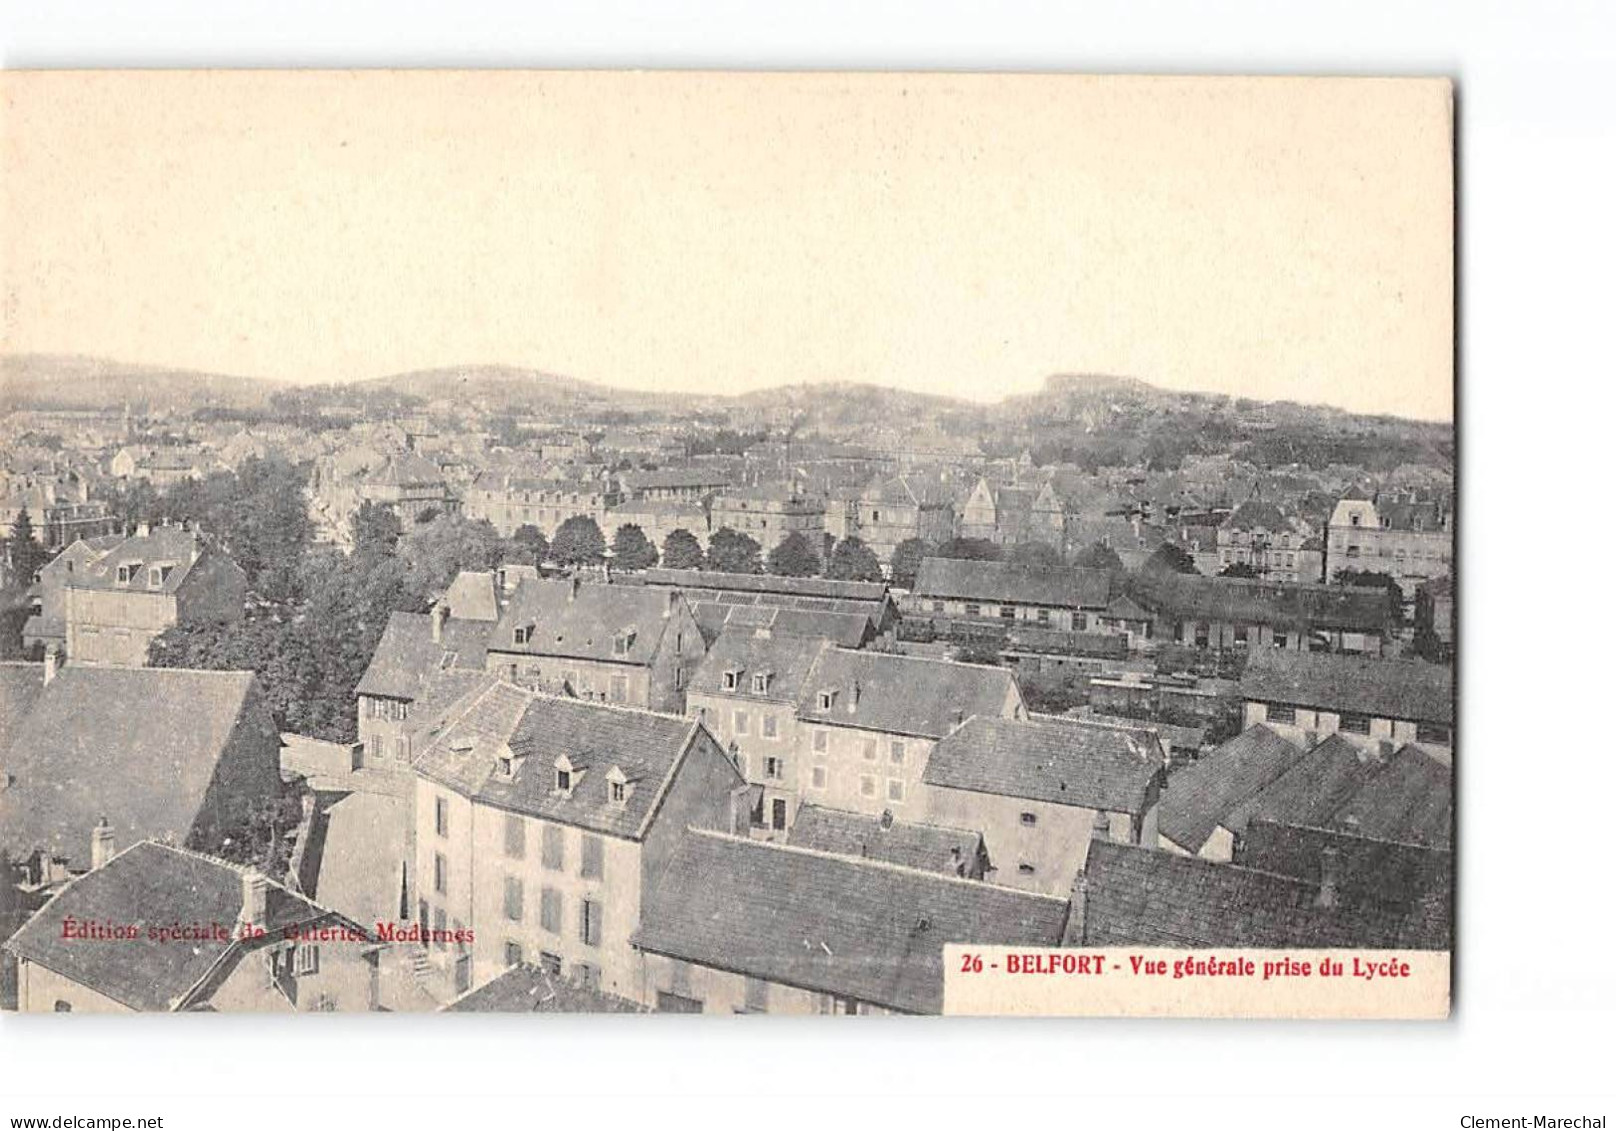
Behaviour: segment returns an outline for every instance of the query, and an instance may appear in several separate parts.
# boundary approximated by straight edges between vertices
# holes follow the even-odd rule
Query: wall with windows
[[[847,1014],[888,1014],[888,1009],[841,996],[812,991],[648,952],[642,956],[643,1001],[662,1012],[698,1012],[712,1014],[760,1013],[786,1015]]]
[[[917,820],[924,809],[918,794],[921,776],[935,741],[929,739],[864,729],[804,722],[799,727],[793,764],[787,766],[788,780],[794,778],[798,798],[804,802],[874,815],[890,810],[897,819]],[[794,819],[794,806],[789,816]]]
[[[1434,751],[1452,754],[1452,728],[1444,725],[1301,707],[1286,704],[1247,701],[1244,708],[1244,727],[1265,723],[1286,737],[1305,746],[1314,741],[1339,733],[1347,737],[1376,742],[1387,741],[1398,747],[1412,742]]]
[[[798,729],[794,703],[757,698],[709,694],[690,695],[687,714],[703,722],[725,753],[734,756],[736,768],[747,782],[764,787],[760,824],[765,830],[782,832],[795,811],[798,798],[792,768],[797,759]],[[774,830],[777,802],[785,804],[782,829]],[[749,680],[754,673],[741,672],[740,679]]]

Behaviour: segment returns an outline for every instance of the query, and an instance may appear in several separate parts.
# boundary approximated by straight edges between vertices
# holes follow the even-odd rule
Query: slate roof
[[[913,592],[920,599],[946,598],[992,602],[1007,601],[1067,608],[1104,609],[1111,599],[1111,577],[1106,571],[1072,567],[1054,571],[1027,570],[1005,562],[963,560],[929,557],[922,560]]]
[[[413,765],[417,773],[491,806],[627,838],[640,837],[665,788],[699,734],[705,734],[699,723],[682,717],[545,695],[502,682],[469,694],[449,712]],[[574,787],[567,796],[556,791],[556,760],[565,754],[574,767]],[[616,766],[630,785],[625,802],[610,801],[608,775]],[[506,779],[497,772],[497,760],[508,751],[514,756],[514,774]]]
[[[1007,669],[890,653],[868,652],[834,648],[820,654],[806,682],[796,713],[801,722],[823,723],[937,739],[942,738],[972,715],[993,716],[1005,714],[1008,704],[1021,705],[1020,691]],[[829,710],[819,706],[822,690],[835,693]]]
[[[627,472],[620,477],[625,490],[637,491],[650,489],[721,488],[729,485],[729,478],[724,474],[698,468],[669,468],[649,471]]]
[[[718,695],[795,704],[801,697],[806,681],[816,659],[830,645],[825,639],[784,635],[759,636],[756,632],[737,629],[721,633],[691,677],[688,692],[692,694]],[[767,691],[762,693],[753,692],[752,679],[758,673],[769,673]],[[724,673],[740,671],[737,688],[725,690]]]
[[[1197,750],[1204,744],[1206,728],[1201,726],[1189,726],[1101,713],[1085,707],[1077,717],[1084,721],[1149,731],[1158,735],[1168,749]]]
[[[1445,666],[1416,660],[1363,658],[1333,653],[1313,653],[1273,649],[1254,649],[1241,680],[1240,693],[1247,700],[1366,715],[1370,717],[1451,725],[1453,718],[1452,671]]]
[[[497,621],[500,613],[495,576],[492,571],[462,571],[455,578],[441,600],[447,606],[453,619],[489,622]]]
[[[39,848],[67,858],[74,866],[87,867],[91,830],[102,816],[108,818],[119,844],[144,839],[183,841],[187,837],[236,726],[262,726],[271,737],[275,732],[269,714],[245,715],[254,673],[68,665],[61,669],[20,716],[11,717],[0,729],[9,730],[10,742],[0,753],[0,770],[11,783],[0,794],[0,843],[15,852]],[[264,772],[279,776],[273,763]]]
[[[43,664],[8,661],[0,663],[0,774],[7,771],[2,757],[8,749],[13,732],[32,709],[44,686]]]
[[[236,923],[242,909],[242,869],[224,861],[144,840],[119,853],[108,863],[71,881],[4,944],[20,957],[136,1010],[167,1011],[176,1007],[229,952],[242,953],[240,945],[220,940],[162,941],[146,936],[146,925]],[[331,913],[275,883],[268,884],[269,935],[280,934],[288,927],[328,917]],[[103,941],[62,938],[64,921],[69,915],[77,920],[138,925],[141,929],[137,938]]]
[[[1082,946],[1152,946],[1182,948],[1231,947],[1350,947],[1395,949],[1412,945],[1416,934],[1406,915],[1367,905],[1316,906],[1319,890],[1309,883],[1260,871],[1099,839],[1090,843],[1082,881]]]
[[[842,995],[907,1013],[939,1013],[943,1003],[943,945],[950,943],[1058,946],[1066,925],[1068,905],[1064,900],[889,864],[693,830],[680,841],[661,882],[647,895],[633,944],[644,950],[801,989]]]
[[[762,593],[880,603],[885,599],[887,591],[886,583],[839,580],[822,578],[800,578],[761,574],[746,574],[717,571],[654,568],[643,571],[640,576],[644,584],[652,586],[670,586],[699,591],[706,590],[717,591],[730,590],[747,593]]]
[[[490,981],[466,993],[443,1007],[443,1012],[506,1013],[646,1013],[647,1008],[625,998],[585,987],[573,981],[554,976],[541,967],[524,964],[508,969]]]
[[[684,597],[640,586],[590,583],[569,579],[526,579],[519,584],[488,640],[492,651],[603,661],[639,666],[649,665],[657,654],[673,604]],[[513,632],[519,626],[533,626],[532,640],[525,644],[514,644]],[[629,640],[623,653],[616,652],[615,641],[621,633]]]
[[[798,809],[787,839],[787,845],[840,855],[870,859],[948,875],[959,875],[961,867],[970,868],[984,851],[983,838],[979,832],[893,819],[883,827],[883,818],[804,803]]]
[[[432,640],[432,617],[428,614],[392,612],[365,672],[356,688],[356,695],[415,700],[421,696],[429,683],[445,670],[482,670],[485,665],[486,645],[490,630],[489,623],[450,616],[443,624],[440,642]]]
[[[412,453],[401,453],[388,460],[386,466],[368,482],[374,485],[389,486],[443,486],[444,479],[441,469],[429,460]]]
[[[1319,826],[1365,787],[1385,763],[1377,747],[1356,743],[1338,733],[1328,737],[1307,751],[1280,774],[1235,810],[1231,818],[1241,830],[1253,819],[1309,826]]]
[[[1171,776],[1162,797],[1158,817],[1160,833],[1187,852],[1198,852],[1219,825],[1227,826],[1233,812],[1302,757],[1302,749],[1265,725],[1251,727]]]
[[[1162,774],[1167,756],[1155,732],[1041,715],[1021,722],[977,715],[937,743],[926,763],[923,779],[928,786],[958,789],[1111,812],[1139,814],[1145,810],[1152,786]]]
[[[1226,529],[1248,531],[1260,529],[1272,532],[1299,532],[1297,524],[1276,505],[1259,500],[1249,500],[1235,509],[1221,524]]]

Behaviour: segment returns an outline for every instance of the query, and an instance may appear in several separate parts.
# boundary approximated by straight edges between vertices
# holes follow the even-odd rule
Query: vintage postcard
[[[378,72],[13,72],[0,75],[0,1006],[29,1013],[151,1011],[883,1014],[1439,1018],[1449,1013],[1454,865],[1455,480],[1452,90],[1447,80],[1022,75]]]

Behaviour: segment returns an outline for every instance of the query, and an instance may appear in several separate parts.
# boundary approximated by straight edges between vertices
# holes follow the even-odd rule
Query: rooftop
[[[972,716],[1001,716],[1023,708],[1019,689],[1008,669],[914,656],[833,648],[819,654],[797,706],[799,720],[939,739]]]
[[[574,579],[525,579],[517,586],[493,632],[488,647],[496,651],[603,661],[642,666],[650,664],[657,653],[671,612],[684,600],[681,596],[635,585],[589,583]],[[516,630],[531,629],[531,639],[517,644]]]
[[[804,803],[799,807],[787,840],[788,845],[839,855],[870,859],[948,875],[963,875],[983,854],[983,838],[978,832],[872,816]]]
[[[1302,749],[1265,725],[1252,726],[1170,777],[1159,810],[1159,832],[1181,848],[1192,853],[1198,852],[1218,826],[1229,820],[1232,813],[1302,757]]]
[[[1073,567],[1047,572],[1024,569],[1006,562],[978,561],[928,557],[922,560],[913,592],[920,598],[947,598],[995,602],[1004,601],[1072,608],[1105,608],[1111,597],[1111,577],[1105,571]]]
[[[1316,653],[1274,649],[1256,649],[1250,657],[1239,688],[1244,699],[1364,715],[1372,717],[1451,725],[1453,718],[1452,670],[1444,666],[1416,660],[1363,658],[1333,653]]]

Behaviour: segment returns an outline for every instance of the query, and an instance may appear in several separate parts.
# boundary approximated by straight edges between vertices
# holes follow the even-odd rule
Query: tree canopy
[[[700,543],[694,535],[687,530],[680,528],[669,533],[664,542],[662,557],[662,566],[671,569],[700,569],[703,563],[703,552]]]
[[[1066,563],[1058,550],[1046,543],[1037,541],[1017,543],[1011,547],[1007,556],[1009,562],[1024,569],[1045,573],[1058,571],[1065,567]]]
[[[877,555],[860,539],[855,536],[850,536],[837,543],[826,571],[826,576],[830,579],[878,582],[885,580]]]
[[[706,560],[707,568],[725,572],[758,574],[762,572],[762,553],[760,544],[753,539],[728,527],[724,527],[713,534],[709,542]]]
[[[961,560],[997,561],[1002,557],[1000,547],[987,539],[973,538],[954,538],[940,545],[935,552],[935,556]]]
[[[909,538],[898,544],[894,549],[891,565],[893,585],[905,589],[912,589],[916,583],[919,569],[923,558],[935,554],[935,547],[927,541],[919,538]]]
[[[1074,559],[1074,564],[1082,568],[1118,571],[1123,569],[1124,565],[1119,555],[1110,547],[1100,542],[1095,542],[1077,553]]]
[[[818,551],[811,540],[799,531],[793,531],[769,552],[767,562],[768,572],[775,575],[794,577],[810,577],[820,573],[822,565]]]
[[[606,547],[605,538],[596,522],[588,516],[574,515],[565,520],[556,531],[550,547],[551,557],[561,565],[570,566],[597,564],[603,560]]]
[[[614,566],[627,570],[636,571],[647,569],[657,565],[658,551],[637,524],[628,523],[621,526],[616,531],[612,544]]]

